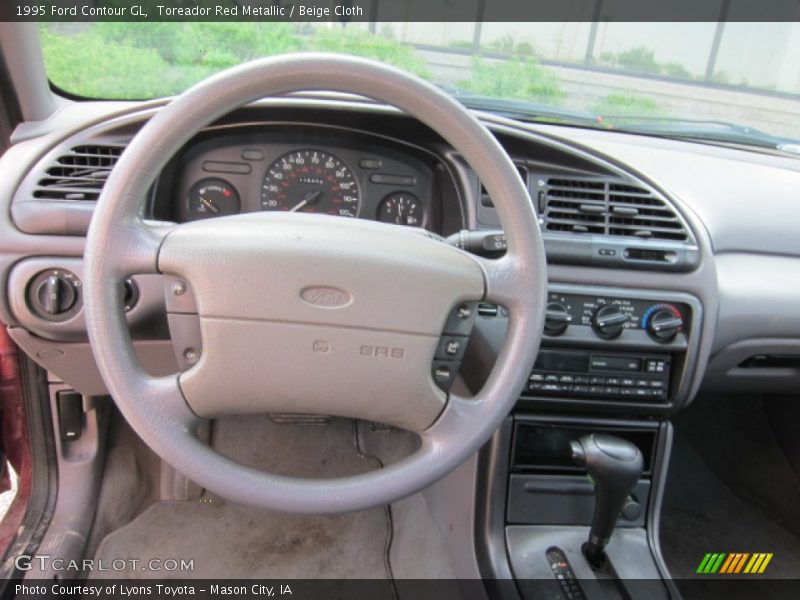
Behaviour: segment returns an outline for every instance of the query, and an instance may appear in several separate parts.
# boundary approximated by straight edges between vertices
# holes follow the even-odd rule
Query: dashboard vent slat
[[[627,236],[643,239],[687,241],[689,237],[686,228],[676,212],[665,200],[649,189],[627,183],[595,177],[578,178],[550,177],[545,183],[543,191],[544,199],[542,216],[546,231],[568,233],[620,236]]]
[[[45,172],[38,181],[33,193],[34,198],[56,200],[81,201],[93,201],[97,200],[107,179],[125,147],[121,145],[83,145],[73,147],[66,153],[60,156],[46,168]]]

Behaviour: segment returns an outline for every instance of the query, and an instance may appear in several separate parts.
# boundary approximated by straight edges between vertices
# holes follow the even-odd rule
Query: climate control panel
[[[654,343],[663,344],[673,342],[679,335],[687,332],[690,324],[691,314],[689,307],[681,303],[662,302],[613,296],[572,294],[550,291],[548,300],[544,333],[546,337],[559,337],[577,328],[586,331],[591,331],[596,338],[610,341],[624,337],[627,332],[644,332]]]

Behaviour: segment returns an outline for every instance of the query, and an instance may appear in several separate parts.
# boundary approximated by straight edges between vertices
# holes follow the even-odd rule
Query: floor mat
[[[294,516],[242,506],[206,494],[201,500],[186,502],[158,502],[124,527],[108,535],[99,546],[95,557],[108,564],[121,557],[139,560],[137,568],[94,574],[117,577],[183,577],[288,579],[295,578],[355,578],[366,579],[391,577],[386,556],[391,532],[388,511],[383,508],[336,516]],[[376,461],[360,452],[355,442],[353,421],[337,420],[324,425],[302,424],[277,424],[265,418],[227,418],[216,424],[212,434],[212,443],[219,451],[240,462],[276,473],[308,477],[330,477],[361,473],[377,467]],[[141,571],[150,559],[192,560],[192,572]]]
[[[698,598],[751,598],[761,593],[768,597],[784,597],[786,590],[784,578],[792,579],[800,577],[800,539],[794,533],[753,505],[741,498],[719,478],[704,460],[683,437],[676,435],[663,507],[660,529],[661,549],[671,574],[677,581],[679,589],[686,600]],[[774,556],[764,574],[755,576],[741,574],[735,576],[740,583],[743,578],[759,578],[758,588],[752,587],[753,582],[735,586],[733,580],[723,588],[720,580],[726,576],[697,575],[696,570],[707,552],[772,552]]]
[[[384,559],[388,529],[385,510],[377,509],[339,516],[292,516],[266,511],[262,511],[216,499],[205,498],[195,502],[162,502],[153,506],[131,523],[106,537],[95,555],[106,564],[121,557],[140,560],[136,568],[130,566],[124,571],[98,572],[98,576],[133,578],[149,577],[258,578],[264,579],[343,578],[388,578]],[[192,561],[192,570],[185,572],[149,572],[141,570],[151,559]]]
[[[674,447],[661,524],[661,542],[672,576],[682,578],[694,576],[697,568],[706,552],[773,552],[774,556],[765,574],[774,577],[800,578],[800,539],[789,530],[738,496],[717,477],[703,460],[686,441],[678,438]]]

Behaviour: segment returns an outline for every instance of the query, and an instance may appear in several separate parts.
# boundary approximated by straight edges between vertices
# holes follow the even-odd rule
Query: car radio
[[[597,351],[542,349],[537,358],[525,390],[525,394],[565,397],[608,398],[649,402],[662,402],[668,400],[671,359],[669,354]]]

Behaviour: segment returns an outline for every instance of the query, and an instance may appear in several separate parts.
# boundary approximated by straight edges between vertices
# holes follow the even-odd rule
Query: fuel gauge
[[[228,182],[219,178],[206,178],[196,183],[190,190],[188,200],[190,219],[199,219],[236,214],[240,212],[240,197],[235,188]]]
[[[415,195],[405,192],[395,192],[384,198],[379,206],[377,217],[379,221],[409,226],[423,227],[424,223],[424,209],[421,201]]]

